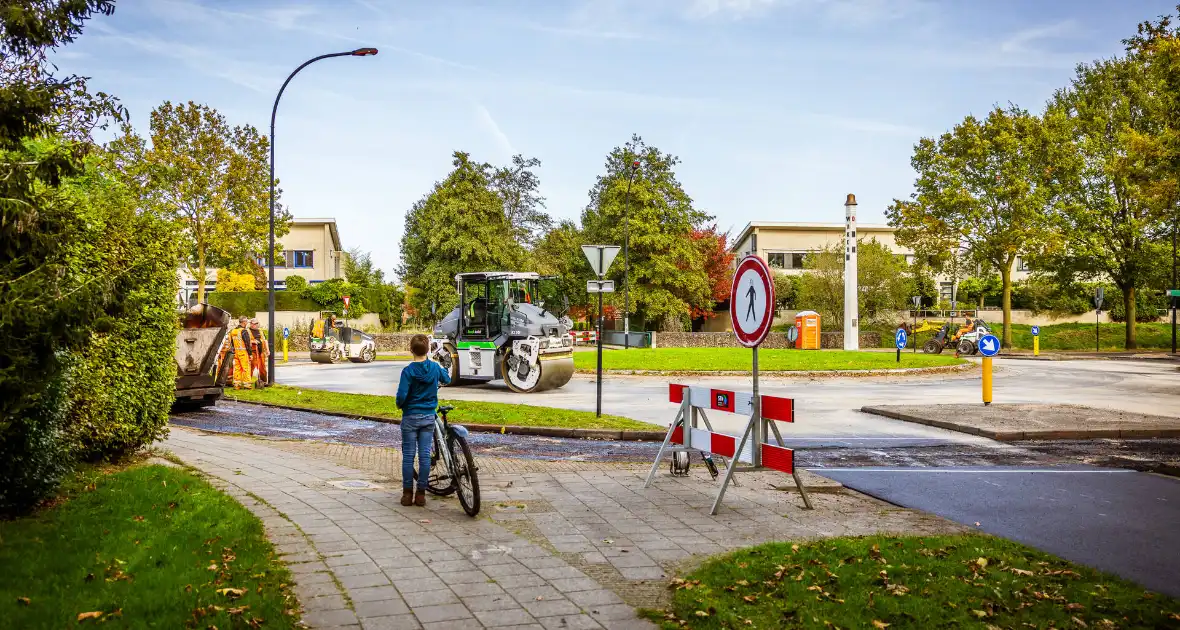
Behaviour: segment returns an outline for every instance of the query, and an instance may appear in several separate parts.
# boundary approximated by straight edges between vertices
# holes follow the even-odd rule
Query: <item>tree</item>
[[[540,180],[533,170],[542,164],[538,158],[525,158],[522,154],[513,155],[510,166],[491,169],[490,179],[491,187],[501,199],[504,207],[504,213],[517,241],[531,249],[540,237],[545,234],[552,225],[552,219],[544,212],[545,200],[539,193]]]
[[[599,176],[589,195],[591,200],[582,213],[582,228],[589,242],[623,244],[625,226],[630,231],[630,272],[632,311],[639,314],[639,321],[656,322],[661,330],[684,330],[693,309],[711,310],[713,306],[713,287],[705,267],[705,254],[692,235],[694,230],[704,228],[713,217],[693,207],[691,198],[684,191],[673,170],[680,160],[644,143],[640,136],[634,134],[629,142],[612,150],[607,157],[604,174]],[[624,266],[621,254],[609,273],[619,288],[623,287]],[[624,203],[629,173],[635,160],[641,163],[632,183],[629,205]],[[623,292],[619,291],[612,298],[615,307],[622,306]]]
[[[35,0],[10,0],[0,11],[0,230],[0,343],[0,513],[26,509],[52,490],[69,467],[70,457],[65,433],[69,391],[69,369],[76,359],[75,354],[87,346],[119,280],[103,270],[103,209],[66,191],[65,184],[85,171],[86,158],[96,150],[91,131],[120,118],[124,114],[113,97],[89,92],[85,79],[76,76],[58,77],[45,57],[47,50],[67,45],[81,33],[84,22],[96,13],[111,15],[115,6],[107,0],[76,0],[52,3]]]
[[[1128,350],[1136,347],[1136,291],[1148,287],[1168,259],[1160,236],[1165,233],[1180,198],[1180,189],[1169,173],[1159,139],[1164,130],[1160,87],[1137,57],[1128,57],[1080,65],[1070,86],[1055,93],[1046,115],[1048,122],[1059,129],[1071,142],[1061,144],[1056,159],[1062,191],[1055,224],[1067,244],[1054,258],[1054,263],[1090,279],[1108,278],[1121,291],[1126,318],[1125,343]]]
[[[857,241],[858,257],[857,273],[859,290],[858,319],[870,323],[904,308],[912,289],[912,284],[906,273],[905,262],[874,238],[867,240],[862,238]],[[842,244],[833,244],[820,251],[807,255],[804,260],[804,272],[800,278],[796,306],[817,311],[828,324],[837,328],[843,326],[844,306],[844,257]]]
[[[554,312],[565,310],[562,298],[568,301],[571,308],[578,309],[590,306],[591,301],[586,289],[586,282],[594,277],[581,249],[581,245],[586,243],[584,236],[575,223],[567,220],[563,221],[547,230],[532,251],[533,268],[542,275],[556,275],[555,286],[551,292],[545,291],[547,282],[542,285],[544,299]]]
[[[773,280],[775,288],[776,311],[787,309],[796,309],[800,284],[801,284],[801,276],[778,272],[773,273]]]
[[[216,280],[216,290],[219,292],[234,292],[251,291],[255,290],[255,279],[253,275],[240,273],[227,269],[217,269]]]
[[[132,177],[144,206],[178,224],[184,239],[186,268],[198,281],[198,301],[203,302],[208,267],[214,266],[249,272],[249,261],[266,252],[268,247],[269,209],[268,139],[250,125],[230,127],[225,118],[213,108],[192,102],[176,105],[167,101],[151,112],[151,146],[125,123],[122,135],[111,145],[121,156],[121,168]],[[275,238],[287,234],[290,216],[276,201]],[[282,192],[276,187],[276,200]]]
[[[995,109],[982,121],[971,115],[937,139],[922,138],[915,146],[911,163],[918,175],[910,200],[895,200],[886,212],[891,225],[895,226],[898,243],[926,253],[961,250],[969,260],[984,262],[1002,276],[1003,346],[1011,347],[1011,319],[1012,267],[1018,254],[1036,254],[1051,248],[1053,235],[1047,216],[1054,195],[1050,182],[1049,147],[1060,139],[1050,138],[1040,118],[1014,106]]]
[[[456,151],[453,155],[453,171],[442,181],[436,183],[431,193],[414,204],[407,214],[401,245],[401,264],[398,273],[407,285],[416,289],[411,298],[415,312],[429,314],[433,303],[439,313],[447,312],[457,304],[458,297],[454,277],[457,273],[518,268],[524,264],[525,250],[515,237],[515,232],[504,210],[504,202],[491,185],[490,165],[472,161],[467,153]]]
[[[691,237],[701,249],[701,253],[704,263],[703,268],[707,275],[711,293],[711,302],[716,303],[729,299],[731,290],[733,271],[731,266],[736,255],[729,250],[729,233],[718,233],[716,225],[711,225],[705,228],[694,229]],[[696,306],[691,307],[690,314],[693,319],[708,319],[716,316],[711,303],[707,309]]]

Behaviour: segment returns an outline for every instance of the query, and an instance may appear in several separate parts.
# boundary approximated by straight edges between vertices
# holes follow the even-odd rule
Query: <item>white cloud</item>
[[[1050,24],[1033,27],[1019,31],[1009,36],[999,44],[999,51],[1003,53],[1023,53],[1032,51],[1036,49],[1035,45],[1045,40],[1060,39],[1077,34],[1079,29],[1076,20],[1069,19]]]
[[[489,110],[481,103],[475,101],[474,105],[478,119],[484,128],[495,140],[500,149],[504,153],[503,157],[508,158],[517,153],[512,143],[494,118]]]

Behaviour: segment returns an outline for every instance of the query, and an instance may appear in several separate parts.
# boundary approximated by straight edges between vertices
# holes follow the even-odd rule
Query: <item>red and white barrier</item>
[[[774,421],[794,423],[794,400],[789,398],[763,395],[758,397],[761,414],[754,407],[754,394],[746,392],[671,384],[669,388],[669,401],[680,405],[679,412],[671,425],[644,486],[650,487],[664,454],[677,451],[697,450],[731,459],[711,512],[715,515],[738,461],[752,465],[742,470],[772,469],[793,475],[808,508],[813,507],[795,472],[792,449],[782,446],[782,440]],[[749,415],[749,420],[742,435],[735,436],[713,431],[704,410]],[[779,444],[765,443],[767,427],[772,430]],[[703,420],[708,430],[697,427],[698,419]]]
[[[591,331],[569,331],[569,335],[570,335],[574,345],[597,343],[597,330]]]

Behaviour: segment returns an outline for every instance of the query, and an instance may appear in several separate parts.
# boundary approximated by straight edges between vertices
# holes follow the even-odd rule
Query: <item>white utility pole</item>
[[[844,350],[859,351],[858,298],[856,218],[856,203],[855,195],[851,193],[847,195],[845,206],[846,223],[845,242],[844,310]]]

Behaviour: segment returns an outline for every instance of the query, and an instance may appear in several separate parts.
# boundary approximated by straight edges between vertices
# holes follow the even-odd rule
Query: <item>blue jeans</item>
[[[402,448],[403,461],[402,466],[403,489],[408,490],[413,489],[414,457],[418,456],[418,491],[424,491],[427,486],[431,468],[430,457],[433,441],[435,416],[431,414],[403,416],[401,424]]]

